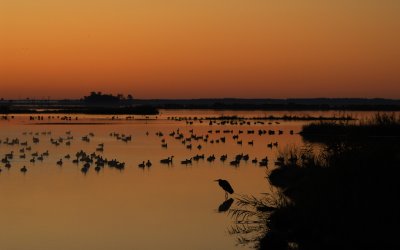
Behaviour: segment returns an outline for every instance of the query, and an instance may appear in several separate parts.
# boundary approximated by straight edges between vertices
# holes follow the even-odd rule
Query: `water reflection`
[[[223,230],[232,223],[229,219],[214,212],[215,206],[221,202],[222,192],[213,180],[220,178],[228,180],[237,192],[257,195],[270,189],[264,178],[268,164],[270,169],[275,168],[268,162],[275,162],[278,150],[289,144],[302,145],[301,137],[297,133],[304,122],[259,123],[255,121],[226,123],[191,121],[190,125],[183,121],[161,119],[168,114],[162,114],[158,120],[123,119],[119,120],[105,116],[79,117],[79,122],[36,125],[20,114],[15,120],[1,121],[0,141],[0,157],[6,161],[0,165],[0,205],[4,213],[0,213],[0,240],[4,249],[111,249],[115,248],[122,249],[235,249],[235,241]],[[236,197],[224,201],[218,208],[219,212],[225,211],[229,213],[235,206]],[[186,117],[193,116],[188,110],[179,114]],[[27,170],[24,176],[20,170],[24,165]],[[4,156],[12,153],[13,160]],[[19,139],[19,144],[13,143],[13,139]],[[10,170],[4,167],[10,161]],[[258,114],[253,112],[248,115],[253,117]],[[161,147],[164,142],[168,147]],[[25,241],[18,241],[22,236]],[[207,110],[207,116],[212,114]],[[55,241],[49,242],[49,237]]]
[[[218,212],[225,212],[229,210],[232,205],[234,201],[234,199],[232,198],[230,198],[226,200],[220,204],[218,208]]]

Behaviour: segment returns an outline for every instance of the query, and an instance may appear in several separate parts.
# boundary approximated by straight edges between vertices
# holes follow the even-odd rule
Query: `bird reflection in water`
[[[220,213],[228,211],[232,205],[234,201],[234,199],[232,198],[230,198],[226,200],[222,203],[220,205],[218,208],[218,212]]]

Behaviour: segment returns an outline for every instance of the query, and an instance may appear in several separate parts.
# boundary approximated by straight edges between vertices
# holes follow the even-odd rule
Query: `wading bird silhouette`
[[[232,187],[228,181],[227,180],[219,179],[214,181],[218,182],[219,186],[225,191],[225,197],[227,200],[228,196],[228,193],[233,195],[234,191]]]

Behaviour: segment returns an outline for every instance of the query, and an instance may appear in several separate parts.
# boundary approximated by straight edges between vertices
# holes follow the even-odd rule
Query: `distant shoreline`
[[[116,103],[103,103],[99,102],[87,104],[82,100],[0,100],[0,114],[47,114],[51,113],[58,114],[79,114],[120,115],[124,114],[137,115],[158,115],[160,109],[170,110],[174,109],[189,110],[215,110],[238,111],[250,111],[254,110],[265,111],[400,111],[400,100],[392,99],[333,98],[295,99],[240,99],[229,98],[225,99],[160,99],[146,100],[140,99],[126,100],[122,100]]]
[[[49,122],[45,122],[41,123],[29,123],[26,125],[110,125],[115,123],[100,122],[98,123],[92,122],[53,122],[55,123]]]

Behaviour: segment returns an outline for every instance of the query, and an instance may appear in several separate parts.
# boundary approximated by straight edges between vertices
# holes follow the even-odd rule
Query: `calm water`
[[[283,112],[184,111],[174,110],[164,110],[160,116],[146,120],[139,116],[132,120],[111,120],[111,116],[80,116],[78,121],[70,122],[76,124],[42,124],[50,121],[30,121],[27,116],[20,115],[9,121],[0,120],[0,158],[13,151],[10,169],[0,162],[0,222],[0,249],[158,249],[245,249],[250,246],[237,246],[235,237],[229,235],[228,230],[232,225],[232,219],[225,213],[218,213],[217,208],[225,200],[224,193],[213,179],[228,179],[237,194],[260,195],[271,190],[265,178],[268,169],[251,163],[252,158],[262,159],[266,156],[270,159],[269,168],[272,168],[278,151],[292,145],[302,145],[301,137],[296,134],[290,136],[289,131],[300,132],[303,122],[288,122],[236,125],[209,125],[208,122],[188,124],[184,121],[168,120],[169,116],[181,117],[235,115],[250,117],[288,114]],[[92,165],[86,175],[81,172],[82,164],[71,163],[75,153],[80,150],[90,153],[95,152],[99,143],[104,143],[104,151],[97,154],[126,163],[123,171],[105,166],[97,173]],[[191,131],[198,136],[209,135],[208,142],[192,140],[184,145],[181,140],[175,139],[168,134],[178,129],[185,137],[190,137]],[[197,154],[216,155],[216,160],[211,163],[205,159],[186,166],[179,162]],[[18,138],[21,143],[27,141],[32,151],[25,151],[26,159],[20,159],[20,150],[26,146],[3,144],[8,139]],[[236,154],[249,154],[250,160],[241,162],[239,167],[234,167],[229,164]],[[67,130],[73,137],[69,146],[64,142],[57,146],[51,144],[50,139],[67,138]],[[30,162],[33,152],[44,153],[47,149],[50,155],[42,161]],[[124,142],[109,135],[113,132],[132,136],[132,141]],[[283,135],[257,135],[259,129],[283,131]],[[174,155],[173,165],[160,165],[160,160]],[[291,112],[290,114],[336,115],[340,113],[323,113]],[[149,168],[139,168],[137,164],[149,160],[154,164]],[[232,136],[238,134],[240,129],[245,132],[238,137],[244,143],[239,146]],[[63,166],[58,166],[56,162],[69,153],[72,159],[63,159]],[[89,142],[83,142],[80,137],[93,133]],[[218,159],[223,154],[229,155],[225,164]],[[269,142],[278,142],[278,147],[267,148]],[[36,145],[31,141],[34,136],[41,140]],[[227,137],[225,143],[215,141],[223,136]],[[28,170],[24,175],[19,169],[25,165]],[[168,148],[161,147],[162,138],[166,141]],[[371,113],[357,113],[363,118]],[[234,133],[224,134],[223,130],[232,130]],[[255,130],[255,134],[246,134],[247,130]],[[163,132],[163,136],[156,136],[156,132]],[[61,122],[58,118],[49,122]],[[191,150],[185,147],[192,144]],[[218,135],[214,130],[221,130]],[[254,145],[247,145],[252,140]]]

